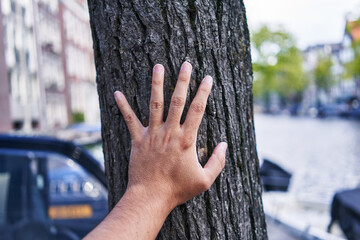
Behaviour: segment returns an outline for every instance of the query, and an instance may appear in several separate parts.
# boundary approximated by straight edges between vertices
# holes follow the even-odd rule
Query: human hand
[[[148,128],[142,125],[129,105],[124,95],[120,92],[115,92],[115,99],[123,115],[130,132],[132,140],[132,146],[129,167],[128,187],[124,195],[104,220],[91,232],[84,238],[89,240],[96,239],[155,239],[167,216],[173,208],[208,189],[224,167],[227,144],[223,142],[216,147],[212,155],[204,167],[199,164],[196,152],[196,143],[197,133],[212,85],[212,78],[207,75],[200,85],[197,93],[190,107],[184,124],[180,126],[180,119],[183,111],[192,69],[191,63],[185,62],[180,71],[176,87],[172,97],[167,120],[163,123],[163,112],[164,108],[163,91],[164,69],[162,65],[155,65],[153,72],[150,106],[150,118]]]
[[[132,140],[132,146],[129,167],[129,175],[127,191],[134,191],[140,194],[145,198],[157,200],[166,201],[166,205],[172,208],[209,189],[225,165],[225,156],[227,144],[223,142],[218,145],[204,167],[200,165],[196,151],[197,132],[206,106],[207,99],[210,93],[213,81],[210,76],[206,76],[200,85],[196,95],[191,104],[184,123],[180,126],[180,121],[184,108],[192,67],[190,63],[184,62],[181,68],[176,86],[172,97],[167,119],[163,122],[164,103],[163,94],[164,67],[158,63],[153,69],[149,126],[145,128],[138,119],[123,94],[119,91],[115,92],[115,99],[129,129]]]

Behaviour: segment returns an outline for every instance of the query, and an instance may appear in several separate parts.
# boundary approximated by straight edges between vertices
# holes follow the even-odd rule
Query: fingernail
[[[162,73],[163,71],[163,66],[160,64],[156,64],[153,69],[154,72],[157,73]]]
[[[182,65],[181,70],[184,71],[191,71],[192,65],[188,62],[184,62]]]
[[[209,76],[206,76],[203,80],[204,82],[210,85],[214,84],[213,83],[213,78],[212,77],[208,75]]]
[[[115,99],[120,100],[121,98],[121,92],[119,91],[115,91],[114,94]]]
[[[221,143],[220,147],[222,151],[226,152],[228,145],[228,144],[224,142],[222,143]]]

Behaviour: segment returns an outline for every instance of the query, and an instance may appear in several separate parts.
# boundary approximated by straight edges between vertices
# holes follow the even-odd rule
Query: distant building
[[[330,57],[333,63],[333,68],[332,70],[334,75],[339,75],[343,71],[342,67],[341,60],[340,56],[343,49],[342,43],[335,43],[331,44],[319,44],[311,46],[310,46],[303,51],[304,61],[304,67],[306,71],[313,71],[315,68],[318,62],[321,57]]]
[[[348,101],[349,99],[360,98],[360,68],[359,71],[359,76],[349,76],[346,73],[346,65],[355,59],[355,54],[353,46],[356,42],[360,47],[360,20],[359,15],[348,15],[346,18],[346,25],[344,29],[344,35],[343,39],[340,43],[330,44],[318,44],[313,46],[309,46],[306,50],[303,50],[304,64],[305,71],[311,73],[315,69],[320,58],[327,57],[331,58],[333,65],[331,70],[335,80],[335,82],[330,91],[327,93],[323,91],[319,93],[316,87],[314,79],[310,79],[310,84],[308,88],[304,93],[303,104],[304,109],[307,109],[312,106],[315,106],[319,101],[323,103],[328,103],[336,101]]]
[[[72,114],[78,114],[83,115],[85,122],[93,123],[100,122],[100,112],[97,94],[96,83],[96,77],[93,53],[91,31],[90,29],[88,9],[86,0],[60,0],[60,22],[61,22],[63,51],[64,69],[65,77],[67,84],[70,103],[68,107]]]
[[[10,91],[9,80],[7,72],[7,67],[5,59],[5,45],[4,41],[0,41],[0,56],[4,56],[0,58],[0,112],[2,113],[2,117],[0,119],[0,132],[6,132],[13,127],[10,125],[12,124],[11,120],[10,111]],[[4,27],[1,23],[0,26],[0,39],[4,39]],[[2,8],[1,3],[0,6],[0,19],[3,19]]]
[[[343,67],[341,59],[341,54],[343,50],[342,43],[335,43],[333,44],[319,44],[310,46],[303,51],[303,55],[304,61],[303,65],[306,72],[311,73],[314,71],[318,63],[321,58],[330,58],[333,65],[331,69],[334,80],[334,85],[331,89],[329,93],[325,93],[325,92],[317,88],[315,83],[315,79],[310,78],[310,83],[308,88],[304,94],[303,104],[306,109],[312,106],[315,106],[319,101],[325,103],[335,99],[343,95],[343,83],[342,79]],[[312,77],[312,74],[308,75]]]
[[[10,107],[10,112],[2,112],[1,122],[10,120],[11,124],[9,127],[12,129],[22,129],[27,131],[39,127],[40,121],[40,97],[39,80],[37,76],[37,57],[32,6],[32,1],[8,0],[1,0],[2,22],[3,23],[1,37],[5,48],[0,57],[5,61],[5,65],[1,69],[1,86],[8,86],[6,94],[3,88],[1,99],[8,97],[8,103]],[[4,131],[11,129],[2,129]]]
[[[2,40],[0,44],[0,109],[2,113],[0,125],[0,131],[19,130],[26,131],[55,129],[65,127],[72,122],[74,114],[83,118],[85,122],[100,122],[98,99],[96,89],[94,63],[87,5],[85,0],[1,0],[0,19],[2,23],[0,30],[0,36]]]
[[[41,120],[41,125],[43,129],[64,127],[69,123],[69,119],[66,102],[67,98],[65,78],[63,69],[62,48],[61,33],[60,24],[59,5],[58,1],[50,0],[34,0],[33,2],[35,25],[34,27],[37,46],[38,60],[38,76],[40,83],[40,88],[42,100],[42,108],[43,114]]]

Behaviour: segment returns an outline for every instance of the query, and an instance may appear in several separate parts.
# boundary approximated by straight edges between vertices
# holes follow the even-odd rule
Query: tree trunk
[[[176,208],[167,219],[157,239],[267,239],[265,219],[261,197],[262,189],[260,181],[258,161],[255,140],[253,118],[252,73],[249,38],[244,5],[242,0],[176,0],[170,1],[158,0],[154,1],[126,0],[88,0],[94,45],[98,90],[100,101],[103,144],[105,159],[105,165],[109,189],[109,206],[111,210],[125,192],[127,184],[129,159],[131,146],[130,135],[112,94],[117,90],[124,92],[130,104],[141,121],[146,127],[149,116],[149,105],[152,67],[157,63],[163,64],[166,70],[164,86],[165,109],[168,108],[181,63],[186,60],[192,64],[194,69],[189,88],[188,97],[183,118],[202,79],[207,74],[213,76],[214,84],[199,132],[197,145],[199,158],[202,164],[206,162],[218,142],[225,141],[229,144],[226,166],[210,190]]]

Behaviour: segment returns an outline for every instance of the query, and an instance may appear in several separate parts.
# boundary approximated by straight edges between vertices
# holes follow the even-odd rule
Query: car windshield
[[[46,218],[46,207],[42,195],[45,194],[44,177],[39,170],[42,166],[42,160],[30,154],[24,156],[11,154],[0,153],[0,225],[12,225],[25,220],[44,221]]]
[[[99,142],[88,144],[81,145],[100,163],[100,164],[103,170],[104,170],[104,158],[102,144],[100,140]]]

